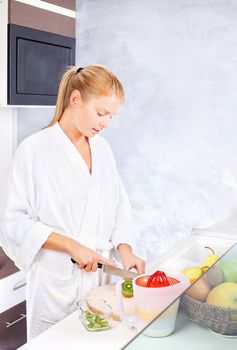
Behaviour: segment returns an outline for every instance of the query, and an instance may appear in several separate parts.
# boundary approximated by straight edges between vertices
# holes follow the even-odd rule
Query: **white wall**
[[[173,245],[175,241],[188,235],[193,227],[211,223],[237,211],[237,149],[236,132],[237,88],[236,69],[237,47],[237,1],[215,0],[120,0],[77,0],[77,64],[82,66],[91,63],[101,63],[107,65],[117,74],[123,83],[126,91],[126,101],[112,122],[111,127],[104,135],[110,142],[116,157],[120,173],[128,192],[133,208],[138,252],[150,260]],[[24,108],[18,110],[18,142],[31,133],[46,125],[53,115],[53,108],[39,109]]]
[[[112,122],[111,127],[104,135],[110,142],[115,153],[120,173],[129,194],[133,206],[138,250],[146,259],[152,259],[172,245],[176,240],[188,235],[193,227],[211,223],[237,211],[237,142],[236,138],[237,122],[236,114],[237,106],[237,2],[229,0],[121,0],[77,0],[78,15],[77,24],[77,63],[82,66],[91,63],[100,63],[109,66],[119,77],[123,83],[126,91],[126,102]]]
[[[36,107],[32,108],[20,108],[18,109],[17,118],[17,142],[18,144],[27,136],[39,130],[47,125],[53,119],[55,108],[53,107]]]
[[[14,151],[14,136],[15,132],[16,110],[11,108],[6,108],[0,107],[0,194],[4,190],[5,184],[8,174],[9,167],[11,163],[13,151]],[[1,204],[1,195],[0,197],[0,206]]]

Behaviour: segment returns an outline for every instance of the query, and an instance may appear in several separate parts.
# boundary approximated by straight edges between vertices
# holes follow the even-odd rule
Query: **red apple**
[[[196,300],[204,302],[205,300],[206,302],[207,295],[208,295],[210,291],[210,287],[207,282],[204,276],[200,278],[195,282],[186,290],[186,294],[192,297]]]

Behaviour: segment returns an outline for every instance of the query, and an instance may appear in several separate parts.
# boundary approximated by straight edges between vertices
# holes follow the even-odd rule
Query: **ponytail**
[[[61,80],[59,87],[57,99],[56,104],[56,108],[54,116],[48,126],[52,126],[53,125],[60,120],[61,117],[67,105],[66,104],[66,93],[68,89],[69,81],[71,80],[72,76],[76,74],[77,72],[76,68],[71,68],[65,72]]]
[[[82,69],[82,68],[73,67],[67,70],[64,74],[60,82],[56,104],[56,108],[54,116],[52,120],[48,126],[52,126],[59,121],[68,105],[69,105],[71,93],[75,90],[79,91],[83,100],[87,100],[91,97],[95,97],[109,95],[114,95],[122,102],[124,98],[124,93],[122,85],[115,75],[105,67],[101,65],[89,65]]]

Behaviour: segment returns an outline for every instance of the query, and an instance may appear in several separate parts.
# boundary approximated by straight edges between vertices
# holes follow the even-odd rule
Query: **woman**
[[[136,268],[139,273],[144,273],[146,263],[132,253],[131,213],[128,198],[118,175],[113,155],[108,143],[98,133],[109,125],[110,118],[116,111],[124,98],[122,85],[112,72],[100,65],[90,65],[84,68],[71,68],[64,75],[60,83],[55,115],[48,127],[26,138],[20,145],[15,154],[4,201],[1,228],[1,233],[3,248],[20,269],[27,273],[27,335],[29,339],[39,334],[75,310],[76,301],[85,297],[87,292],[99,284],[98,262],[114,266],[115,265],[109,258],[112,247],[118,252],[125,269]],[[72,264],[71,257],[78,263]]]

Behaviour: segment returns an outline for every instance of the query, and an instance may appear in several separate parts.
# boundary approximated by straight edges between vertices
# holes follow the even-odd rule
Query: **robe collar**
[[[70,152],[71,149],[71,154],[72,154],[76,157],[77,157],[83,169],[84,169],[85,175],[91,177],[95,175],[96,169],[96,160],[94,144],[94,139],[97,136],[94,136],[94,138],[88,138],[89,145],[91,154],[91,165],[92,163],[91,169],[92,169],[90,174],[90,172],[87,165],[79,151],[61,127],[57,121],[53,126],[59,135],[62,140],[64,140],[64,144],[65,144]]]

